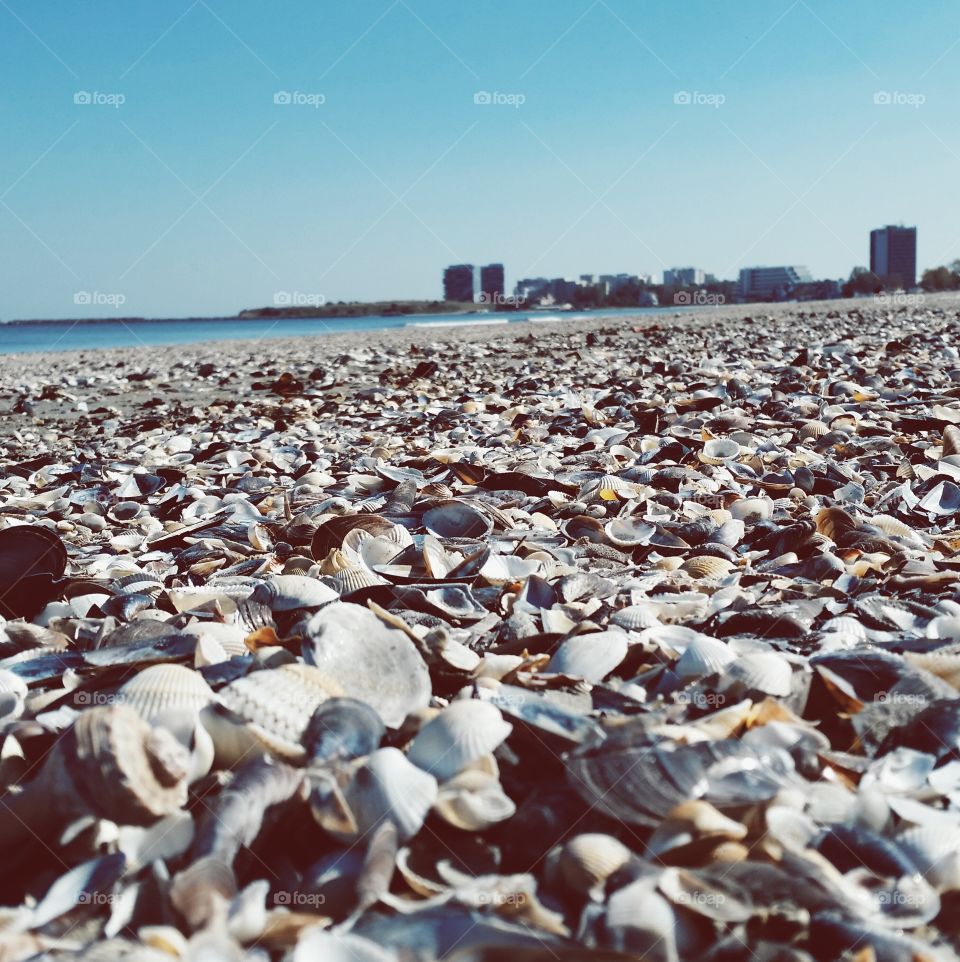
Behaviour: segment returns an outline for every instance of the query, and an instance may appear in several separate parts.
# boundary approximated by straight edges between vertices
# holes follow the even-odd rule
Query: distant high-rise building
[[[681,268],[677,267],[672,269],[664,270],[663,277],[663,281],[664,285],[698,286],[705,283],[705,274],[703,270],[692,267],[687,267]]]
[[[480,275],[480,293],[482,302],[495,304],[501,302],[505,288],[505,277],[503,264],[490,264],[481,268]]]
[[[812,282],[812,278],[805,267],[795,266],[779,266],[777,267],[763,267],[745,268],[740,271],[740,280],[741,292],[746,300],[763,300],[784,298],[797,285]]]
[[[443,279],[445,301],[473,302],[475,297],[475,269],[473,265],[462,264],[450,266],[445,270]]]
[[[885,227],[873,230],[870,235],[870,270],[879,277],[897,277],[904,288],[908,290],[916,286],[916,258],[917,228],[889,225]]]

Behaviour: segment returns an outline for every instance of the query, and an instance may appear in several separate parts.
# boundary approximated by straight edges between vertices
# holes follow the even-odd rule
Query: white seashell
[[[582,679],[592,683],[599,683],[625,659],[629,645],[626,634],[618,629],[576,635],[564,641],[553,655],[544,672],[563,674]]]
[[[118,699],[131,707],[147,722],[154,723],[159,716],[172,711],[191,713],[196,716],[209,704],[216,700],[215,694],[200,673],[178,664],[157,664],[144,669],[125,683],[118,691]]]
[[[250,597],[250,601],[265,604],[275,611],[288,611],[304,608],[319,607],[336,600],[339,596],[335,590],[318,579],[302,575],[276,575],[268,581],[257,585]]]
[[[466,831],[482,831],[515,815],[516,807],[512,800],[505,794],[498,778],[482,771],[465,770],[440,787],[434,808],[449,824]]]
[[[735,460],[741,455],[741,446],[736,440],[717,438],[706,441],[698,456],[705,464],[718,465]]]
[[[960,826],[945,824],[926,824],[911,827],[899,834],[896,840],[928,882],[940,891],[954,891],[960,889]]]
[[[437,800],[438,786],[435,778],[412,763],[397,748],[381,748],[370,755],[364,765],[357,770],[345,793],[345,798],[354,817],[360,834],[365,835],[385,819],[395,823],[401,843],[407,841],[419,832],[431,808]]]
[[[706,635],[700,634],[690,642],[674,666],[674,671],[682,681],[702,678],[723,671],[737,656],[725,642]]]
[[[773,516],[774,504],[772,499],[765,497],[753,497],[737,500],[728,507],[733,519],[754,522],[758,520],[767,520]]]
[[[656,526],[637,517],[632,516],[624,518],[615,518],[608,523],[604,529],[606,536],[610,543],[619,547],[630,548],[647,545],[656,531]]]
[[[575,891],[599,900],[602,896],[606,880],[629,862],[633,855],[629,848],[613,836],[597,833],[585,833],[574,837],[565,843],[561,849],[558,862],[560,871],[566,884]]]
[[[727,676],[739,682],[750,690],[756,690],[769,695],[784,697],[792,692],[792,668],[789,661],[774,652],[751,652],[740,656],[726,668]]]
[[[652,609],[644,605],[631,605],[615,612],[610,618],[610,623],[628,631],[638,631],[656,626],[659,622],[657,615]]]
[[[429,772],[442,782],[451,778],[477,759],[494,751],[511,733],[513,726],[504,720],[501,712],[495,705],[480,700],[456,700],[423,727],[413,741],[408,752],[409,760],[422,769]]]

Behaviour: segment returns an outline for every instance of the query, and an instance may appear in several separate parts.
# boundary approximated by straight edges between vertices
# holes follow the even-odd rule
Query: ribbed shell
[[[374,535],[388,535],[394,526],[392,522],[378,515],[372,514],[339,515],[329,519],[316,529],[312,539],[312,553],[314,558],[319,561],[325,558],[332,549],[340,549],[348,533],[355,528],[360,528]]]
[[[600,893],[606,880],[630,861],[632,853],[629,848],[613,836],[597,833],[587,833],[576,836],[564,844],[559,857],[559,867],[564,880],[573,890],[583,894]]]
[[[897,842],[929,883],[940,890],[960,890],[960,827],[938,823],[913,826],[897,836]]]
[[[805,424],[799,429],[798,436],[800,440],[817,439],[824,436],[830,431],[830,427],[824,422],[817,420],[805,422]]]
[[[285,665],[278,668],[252,672],[234,681],[220,690],[219,697],[225,706],[263,731],[267,737],[266,747],[285,758],[300,758],[303,754],[301,739],[314,712],[326,699],[344,695],[340,686],[320,669],[298,663]]]
[[[675,673],[683,680],[691,680],[705,677],[724,670],[737,657],[726,643],[706,635],[698,635],[687,647],[674,666]]]
[[[438,788],[436,779],[410,762],[398,749],[390,747],[377,750],[355,774],[345,793],[346,800],[354,816],[360,834],[364,835],[386,818],[395,825],[401,842],[409,840],[419,831],[437,798]]]
[[[640,605],[632,605],[616,611],[610,618],[610,623],[629,631],[637,631],[652,627],[659,623],[656,613],[646,606]]]
[[[118,691],[122,703],[132,708],[147,722],[153,722],[158,716],[171,711],[191,712],[197,714],[207,705],[214,701],[216,696],[201,674],[178,664],[157,664],[144,669],[124,684]]]
[[[360,567],[346,567],[340,569],[334,577],[335,587],[341,596],[369,587],[387,583],[368,569]]]
[[[726,559],[711,555],[700,555],[687,559],[680,568],[695,579],[719,579],[727,576],[734,567],[733,563]]]
[[[489,702],[469,699],[454,701],[421,729],[411,744],[408,755],[411,762],[444,782],[460,772],[475,760],[494,751],[512,732],[513,726],[504,720],[500,710]]]
[[[790,664],[784,657],[772,652],[752,652],[741,656],[727,668],[727,674],[739,680],[747,689],[760,691],[766,694],[783,697],[789,695],[792,689],[792,669]]]
[[[628,648],[627,636],[624,632],[615,629],[602,632],[593,632],[574,636],[563,642],[543,671],[568,675],[598,684],[608,674],[621,664],[626,656]]]

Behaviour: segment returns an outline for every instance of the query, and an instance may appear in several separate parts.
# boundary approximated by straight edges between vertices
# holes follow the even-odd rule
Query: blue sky
[[[816,276],[839,277],[868,260],[868,230],[887,223],[918,224],[920,268],[959,258],[960,29],[955,0],[929,0],[913,8],[887,0],[741,0],[729,5],[710,0],[488,0],[469,4],[438,0],[288,0],[275,6],[241,0],[175,0],[159,3],[0,0],[0,318],[216,315],[273,303],[278,293],[325,300],[438,297],[443,266],[450,263],[504,261],[509,285],[521,276],[616,272],[660,274],[664,267],[694,265],[728,278],[745,265],[805,263]]]

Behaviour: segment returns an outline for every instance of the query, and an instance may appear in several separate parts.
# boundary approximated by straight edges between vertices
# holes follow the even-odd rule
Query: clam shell
[[[365,702],[375,709],[388,727],[398,728],[409,714],[428,706],[432,691],[429,673],[421,655],[405,633],[389,626],[367,608],[344,602],[336,602],[322,609],[309,620],[302,649],[305,659],[342,687],[342,694]]]
[[[323,671],[313,666],[296,663],[265,670],[252,672],[230,683],[218,692],[220,701],[230,710],[253,726],[253,730],[266,749],[286,760],[303,761],[305,754],[302,739],[314,713],[325,700],[344,695],[337,681]],[[217,736],[212,732],[215,743]]]
[[[570,888],[582,894],[600,898],[607,879],[626,865],[633,856],[631,850],[614,836],[598,833],[586,833],[573,837],[562,846],[558,862],[563,879]]]
[[[811,439],[818,439],[826,435],[830,431],[830,427],[824,422],[817,420],[812,420],[804,423],[798,431],[798,437],[801,441]]]
[[[385,580],[379,577],[367,568],[361,567],[342,567],[333,577],[335,590],[342,596],[374,586],[385,584]]]
[[[493,523],[491,518],[465,502],[453,499],[438,503],[423,514],[423,525],[432,534],[440,538],[483,538],[492,531]]]
[[[394,527],[393,523],[387,519],[375,514],[338,515],[325,521],[317,527],[312,537],[311,549],[313,557],[319,561],[325,558],[331,550],[341,548],[345,538],[354,529],[359,528],[373,535],[385,535],[390,533]]]
[[[345,798],[355,819],[359,833],[365,835],[386,819],[395,825],[401,842],[407,841],[419,832],[430,810],[437,800],[438,786],[435,778],[413,764],[396,748],[389,747],[380,749],[370,755],[365,764],[357,770],[345,793]]]
[[[698,635],[688,645],[674,666],[674,672],[684,681],[706,677],[721,672],[736,659],[736,655],[726,643],[706,635]]]
[[[681,565],[681,569],[694,578],[714,580],[726,577],[734,567],[733,563],[726,559],[710,555],[699,555],[688,559]]]
[[[576,635],[564,641],[551,658],[544,671],[568,675],[572,677],[581,678],[592,683],[598,683],[622,663],[627,654],[628,646],[627,636],[623,631],[613,629],[603,632],[594,632]]]
[[[385,732],[385,726],[375,711],[368,704],[349,698],[331,698],[320,705],[313,714],[303,735],[302,742],[311,761],[326,763],[353,759],[371,754],[378,747]]]
[[[655,626],[660,623],[656,613],[648,607],[643,605],[631,605],[616,611],[610,618],[610,623],[627,631],[638,631]]]
[[[280,612],[322,606],[340,597],[334,589],[317,579],[299,575],[278,575],[256,586],[250,597],[251,602],[268,606],[271,610]]]
[[[728,506],[733,519],[748,522],[754,522],[758,520],[765,520],[771,518],[773,513],[773,502],[770,498],[762,497],[750,497],[735,501]]]
[[[946,457],[960,454],[960,428],[955,424],[948,424],[944,430],[942,440],[942,456]]]
[[[505,721],[499,709],[489,702],[470,699],[454,701],[421,729],[411,744],[408,755],[410,761],[444,782],[456,775],[477,759],[494,751],[511,733],[513,726]]]
[[[791,694],[793,673],[790,663],[780,655],[773,652],[751,652],[740,656],[726,668],[727,676],[741,683],[746,689],[759,691],[769,695],[785,697]]]
[[[632,516],[624,518],[616,518],[610,521],[604,529],[607,540],[618,547],[631,548],[647,545],[656,531],[656,526],[636,517]]]
[[[908,828],[897,836],[897,842],[927,881],[940,891],[955,891],[960,889],[960,826],[939,824],[919,825]]]
[[[132,708],[147,722],[154,723],[161,716],[169,712],[183,712],[196,716],[205,707],[216,699],[214,692],[198,672],[177,664],[157,664],[145,668],[118,689],[118,700]]]

